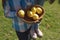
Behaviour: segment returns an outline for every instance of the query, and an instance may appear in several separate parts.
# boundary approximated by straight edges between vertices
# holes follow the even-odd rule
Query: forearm
[[[8,4],[7,0],[2,0],[2,6],[4,10],[4,16],[7,17],[9,16],[10,9]]]

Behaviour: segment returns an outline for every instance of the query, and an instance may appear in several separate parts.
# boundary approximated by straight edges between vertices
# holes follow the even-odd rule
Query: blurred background
[[[60,0],[55,0],[52,4],[49,0],[45,0],[45,2],[43,6],[43,7],[45,10],[45,14],[41,23],[40,28],[44,35],[43,38],[37,38],[37,40],[60,40]],[[11,20],[13,19],[6,18],[5,19],[4,14],[2,6],[2,0],[0,0],[0,40],[18,40],[17,36],[14,29],[12,27],[12,21]]]

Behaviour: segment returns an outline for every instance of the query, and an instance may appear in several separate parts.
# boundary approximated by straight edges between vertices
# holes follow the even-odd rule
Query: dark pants
[[[17,34],[19,40],[30,40],[31,39],[30,36],[30,31],[31,27],[26,31],[24,32],[20,32],[16,31],[16,35]]]

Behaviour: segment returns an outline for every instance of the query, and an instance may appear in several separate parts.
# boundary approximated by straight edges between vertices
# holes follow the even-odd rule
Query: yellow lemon
[[[38,7],[37,8],[37,14],[41,14],[42,13],[42,9]]]
[[[30,10],[35,14],[36,12],[36,7],[34,7]]]
[[[19,10],[18,14],[19,14],[20,17],[24,18],[25,12],[23,10]]]
[[[38,20],[39,18],[40,17],[36,14],[33,15],[33,20]]]
[[[27,12],[28,17],[33,17],[33,13],[30,11]]]

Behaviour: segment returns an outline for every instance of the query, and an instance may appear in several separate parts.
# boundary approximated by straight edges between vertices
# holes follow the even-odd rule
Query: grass
[[[60,40],[60,4],[58,4],[58,0],[57,0],[52,4],[50,4],[46,1],[43,7],[44,7],[45,11],[45,14],[42,21],[40,26],[42,26],[40,28],[42,31],[44,35],[43,38],[39,38],[36,40]],[[0,40],[18,40],[18,39],[14,30],[12,27],[12,20],[4,17],[3,8],[2,10],[1,0],[0,1]]]

